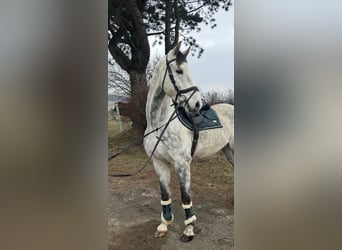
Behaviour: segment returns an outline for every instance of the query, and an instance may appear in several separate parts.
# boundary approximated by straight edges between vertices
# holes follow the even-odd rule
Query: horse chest
[[[160,133],[157,133],[153,135],[149,136],[149,138],[145,138],[144,143],[145,150],[149,156],[152,153],[154,146],[157,142],[159,137],[160,142],[154,154],[156,158],[161,158],[168,161],[176,161],[182,158],[182,159],[191,160],[190,152],[191,148],[191,142],[192,138],[188,131],[182,134],[182,129],[181,127],[175,130],[171,129],[167,130],[164,135],[160,138]]]

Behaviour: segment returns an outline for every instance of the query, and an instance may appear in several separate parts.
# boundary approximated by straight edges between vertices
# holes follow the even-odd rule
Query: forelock
[[[176,63],[179,65],[183,63],[183,62],[187,62],[186,58],[182,52],[178,51],[176,57]]]

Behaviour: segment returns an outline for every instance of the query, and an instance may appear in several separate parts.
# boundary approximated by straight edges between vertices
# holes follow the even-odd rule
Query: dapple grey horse
[[[169,119],[175,111],[175,106],[180,105],[184,107],[187,112],[197,113],[202,107],[203,103],[199,92],[192,79],[191,74],[186,58],[189,52],[189,48],[184,52],[180,51],[181,41],[177,46],[168,52],[169,53],[157,63],[153,76],[149,84],[149,90],[147,99],[146,110],[147,126],[146,133],[158,127],[162,127],[169,121],[168,127],[162,132],[160,128],[155,134],[145,137],[144,142],[145,151],[150,156],[154,151],[152,158],[154,168],[159,178],[161,193],[161,204],[162,208],[160,225],[156,228],[155,237],[164,237],[168,231],[168,226],[173,222],[174,217],[171,211],[170,170],[170,166],[174,166],[179,178],[182,202],[182,206],[185,211],[185,229],[180,241],[186,242],[191,241],[194,236],[194,223],[197,219],[192,209],[192,204],[190,188],[190,164],[194,156],[205,157],[214,154],[221,150],[224,152],[229,162],[233,165],[234,145],[234,106],[229,104],[217,104],[210,107],[218,114],[223,127],[214,129],[200,131],[197,147],[192,158],[191,151],[193,135],[192,131],[187,128],[177,119]],[[154,150],[154,148],[158,140],[160,140],[158,147]]]

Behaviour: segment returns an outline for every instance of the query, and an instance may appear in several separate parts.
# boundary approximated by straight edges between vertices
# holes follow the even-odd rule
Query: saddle
[[[193,131],[193,141],[191,151],[191,155],[192,157],[194,153],[196,148],[199,135],[199,131],[218,128],[222,128],[223,127],[221,123],[219,118],[216,113],[210,106],[211,105],[205,104],[202,108],[199,112],[200,113],[190,113],[186,112],[184,108],[180,106],[179,105],[176,109],[177,116],[181,123],[188,129]]]

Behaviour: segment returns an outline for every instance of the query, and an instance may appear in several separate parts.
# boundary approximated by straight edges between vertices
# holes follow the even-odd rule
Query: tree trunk
[[[122,109],[121,111],[123,115],[127,116],[131,119],[132,123],[132,127],[141,131],[144,131],[146,127],[146,117],[145,112],[146,102],[148,90],[146,82],[146,74],[131,70],[129,74],[130,78],[131,86],[131,99],[128,104],[122,105]]]
[[[171,0],[166,0],[168,1],[165,1],[165,37],[164,42],[165,40],[165,54],[167,54],[171,48],[171,13],[172,9]]]
[[[178,8],[178,1],[176,0],[169,0],[165,1],[165,31],[164,35],[165,35],[164,39],[165,47],[165,54],[167,54],[171,49],[177,45],[179,38],[180,18]],[[175,23],[175,26],[171,28],[172,24],[172,19]]]

